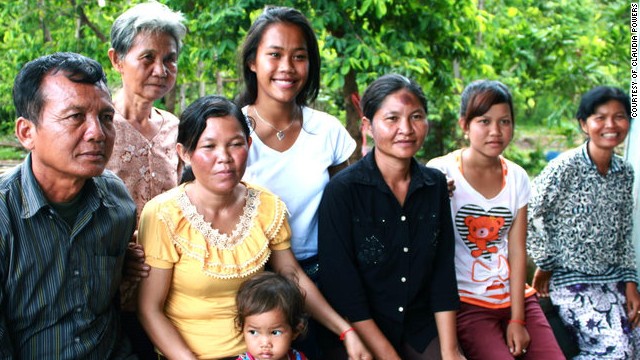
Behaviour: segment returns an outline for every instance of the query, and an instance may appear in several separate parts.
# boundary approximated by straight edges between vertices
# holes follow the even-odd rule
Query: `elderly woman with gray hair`
[[[176,186],[183,166],[176,151],[176,143],[179,119],[171,113],[154,107],[154,102],[167,94],[175,86],[178,59],[183,39],[187,31],[183,15],[154,0],[131,7],[114,21],[111,30],[111,47],[108,54],[114,69],[121,75],[122,88],[117,91],[113,99],[116,111],[114,119],[116,138],[111,158],[107,166],[123,180],[136,204],[138,217],[145,203],[155,196]],[[121,286],[124,328],[132,340],[139,357],[144,359],[156,356],[152,346],[138,322],[135,313],[135,281],[125,282]],[[135,244],[137,231],[130,246],[131,254],[138,256],[139,268],[128,266],[130,272],[135,270],[148,271],[148,266],[143,263],[144,257],[141,246]]]
[[[115,124],[117,135],[113,153],[108,168],[116,173],[126,184],[136,204],[139,215],[145,203],[156,195],[177,186],[180,174],[181,164],[175,149],[178,125],[178,119],[171,113],[154,107],[154,102],[160,99],[172,89],[176,80],[178,55],[187,29],[183,23],[185,19],[182,15],[157,2],[153,1],[136,5],[119,16],[115,21],[111,29],[111,47],[108,54],[114,68],[122,77],[122,87],[113,98],[116,109]]]

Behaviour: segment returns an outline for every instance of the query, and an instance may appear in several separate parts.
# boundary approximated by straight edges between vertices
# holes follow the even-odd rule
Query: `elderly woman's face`
[[[131,48],[124,58],[118,59],[115,65],[122,77],[124,91],[128,97],[140,98],[150,101],[154,101],[164,96],[176,83],[178,51],[176,40],[169,33],[160,33],[140,32],[135,38]]]

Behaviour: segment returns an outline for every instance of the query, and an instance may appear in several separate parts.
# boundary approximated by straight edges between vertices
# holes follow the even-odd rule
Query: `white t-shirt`
[[[303,107],[303,127],[292,147],[282,153],[265,145],[255,133],[250,134],[253,142],[250,148],[247,168],[243,179],[248,182],[261,185],[282,198],[290,213],[289,222],[292,231],[291,246],[296,259],[303,260],[317,254],[318,209],[324,188],[329,181],[328,168],[342,163],[348,159],[355,149],[356,143],[338,119],[326,113],[309,108]],[[242,109],[246,116],[247,107]]]
[[[489,308],[502,308],[510,305],[510,288],[509,284],[510,270],[508,259],[508,235],[511,225],[520,209],[527,205],[530,195],[529,179],[524,169],[512,162],[501,157],[503,165],[503,188],[494,198],[488,199],[474,189],[465,179],[460,169],[461,149],[432,160],[426,165],[439,169],[455,182],[456,189],[451,200],[451,212],[454,223],[454,231],[456,244],[455,259],[457,280],[461,301]],[[526,288],[526,296],[533,292],[533,288]]]

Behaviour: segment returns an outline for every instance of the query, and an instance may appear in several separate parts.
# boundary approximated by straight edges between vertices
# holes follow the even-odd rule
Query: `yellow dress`
[[[221,234],[199,214],[185,193],[185,184],[151,199],[145,206],[140,219],[138,239],[145,249],[146,263],[155,268],[173,269],[173,277],[165,304],[165,313],[180,333],[192,351],[201,359],[214,359],[238,355],[246,350],[241,334],[237,330],[234,323],[235,311],[235,296],[241,284],[255,274],[263,270],[272,250],[282,250],[290,248],[290,230],[286,217],[286,206],[278,197],[262,188],[244,183],[248,190],[243,215],[231,235]]]

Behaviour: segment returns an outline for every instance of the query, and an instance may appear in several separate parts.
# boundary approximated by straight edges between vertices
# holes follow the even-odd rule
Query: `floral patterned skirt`
[[[626,307],[625,284],[621,283],[593,284],[582,284],[563,287],[558,287],[551,285],[550,297],[553,305],[558,307],[558,312],[565,325],[574,333],[580,349],[580,354],[572,359],[577,360],[596,359],[640,359],[640,328],[632,328],[627,315]]]

